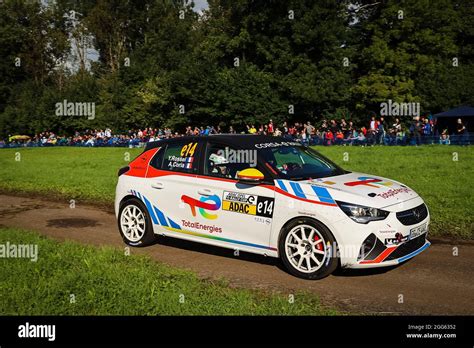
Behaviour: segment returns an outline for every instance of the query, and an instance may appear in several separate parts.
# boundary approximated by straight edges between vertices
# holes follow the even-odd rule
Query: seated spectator
[[[336,133],[335,142],[335,144],[339,145],[342,144],[344,138],[344,134],[340,128]]]
[[[357,137],[354,143],[357,145],[365,145],[367,142],[367,140],[364,134],[365,127],[363,127],[360,132],[359,132]]]
[[[333,145],[334,141],[334,134],[330,130],[325,133],[325,141],[324,145]]]
[[[449,145],[450,143],[450,138],[447,129],[444,129],[441,134],[439,139],[439,143],[445,145]]]

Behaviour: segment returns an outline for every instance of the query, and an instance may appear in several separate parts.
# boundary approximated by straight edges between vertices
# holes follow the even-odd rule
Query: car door
[[[149,197],[148,202],[145,201],[154,226],[155,233],[166,235],[172,235],[179,238],[185,237],[183,226],[183,220],[187,215],[185,207],[182,201],[182,196],[194,196],[196,188],[195,183],[199,154],[201,150],[201,142],[196,138],[186,138],[171,141],[157,153],[151,161],[147,173],[147,179],[148,185],[147,192]]]
[[[269,177],[267,185],[259,185],[243,184],[236,179],[236,175],[239,171],[256,165],[256,163],[246,163],[244,156],[237,158],[232,151],[240,151],[240,155],[246,153],[241,150],[218,142],[209,137],[203,145],[199,170],[199,174],[195,179],[194,198],[210,205],[199,210],[199,213],[193,214],[193,218],[201,224],[215,226],[215,231],[211,232],[220,245],[231,248],[263,254],[275,249],[269,247],[269,243],[271,230],[274,206],[274,192],[271,186],[273,182]],[[256,150],[244,150],[248,151],[255,151],[252,155],[246,156],[256,160]]]

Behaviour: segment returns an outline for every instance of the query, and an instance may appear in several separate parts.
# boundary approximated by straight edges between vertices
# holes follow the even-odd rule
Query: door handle
[[[155,182],[151,184],[151,187],[157,189],[162,189],[164,188],[164,184],[161,182]]]
[[[214,194],[210,191],[212,190],[206,189],[200,189],[202,190],[198,190],[198,193],[201,195],[206,196],[210,196]]]

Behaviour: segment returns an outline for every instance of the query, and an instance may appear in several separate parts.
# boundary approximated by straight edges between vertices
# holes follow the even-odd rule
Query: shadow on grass
[[[267,257],[260,255],[239,251],[239,256],[234,256],[234,250],[224,248],[170,237],[158,236],[157,240],[155,244],[165,245],[165,246],[203,253],[211,255],[255,263],[272,266],[276,267],[285,273],[289,274],[279,258]],[[333,272],[332,276],[339,277],[357,277],[383,274],[399,267],[411,261],[411,259],[403,263],[398,265],[386,267],[366,269],[343,269],[339,267]]]
[[[263,265],[268,265],[275,266],[284,271],[285,270],[279,259],[271,257],[266,257],[262,255],[254,254],[238,250],[240,255],[236,256],[234,254],[234,250],[200,243],[191,241],[168,237],[158,236],[157,240],[155,244],[165,245],[165,246],[203,253],[227,258],[262,264]]]

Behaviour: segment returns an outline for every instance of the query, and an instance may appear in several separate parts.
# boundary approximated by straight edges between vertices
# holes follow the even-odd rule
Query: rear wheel
[[[119,216],[118,220],[119,230],[125,243],[132,246],[146,246],[152,244],[156,239],[153,229],[152,223],[146,208],[142,202],[135,198],[128,200],[121,205],[119,212]]]
[[[326,226],[317,221],[303,218],[291,222],[282,232],[279,243],[280,256],[284,265],[290,273],[298,277],[306,279],[320,279],[325,277],[332,273],[337,267],[338,263],[336,242],[333,236]]]

